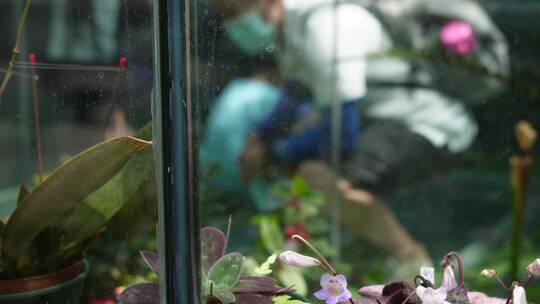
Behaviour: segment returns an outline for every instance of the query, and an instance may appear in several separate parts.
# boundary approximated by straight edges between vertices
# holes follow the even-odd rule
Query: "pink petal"
[[[468,297],[470,301],[471,304],[504,304],[506,303],[506,299],[491,297],[487,296],[485,293],[473,291],[469,291],[468,293]]]
[[[346,289],[339,297],[339,301],[342,302],[349,300],[351,297],[352,296],[349,290]]]
[[[317,299],[322,300],[326,300],[329,296],[329,294],[323,289],[320,290],[314,293],[314,295]]]
[[[359,294],[365,297],[381,297],[382,295],[382,291],[384,287],[384,285],[370,285],[360,288],[358,291]]]
[[[347,286],[347,281],[344,275],[340,274],[334,277],[334,279],[336,279],[345,289]]]
[[[329,304],[337,304],[339,301],[338,297],[330,297],[326,299],[326,303]]]
[[[331,275],[324,273],[326,274],[323,274],[320,280],[320,284],[323,288],[329,284],[330,280],[334,279],[333,278]]]

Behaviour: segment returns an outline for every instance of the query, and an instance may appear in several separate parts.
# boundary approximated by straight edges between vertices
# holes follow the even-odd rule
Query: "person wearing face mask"
[[[264,145],[269,157],[278,163],[293,166],[307,159],[329,158],[330,154],[332,104],[337,103],[341,106],[340,151],[343,156],[352,148],[359,133],[360,126],[357,103],[365,95],[365,80],[366,56],[380,48],[383,41],[379,22],[362,7],[354,3],[343,3],[334,9],[333,2],[329,0],[275,0],[253,1],[214,0],[213,5],[225,15],[224,27],[228,36],[239,49],[248,54],[256,54],[267,49],[274,49],[284,78],[279,101],[271,114],[266,117],[252,133],[240,160],[244,169],[242,173],[245,181],[251,181],[263,164],[261,154],[256,152],[259,145]],[[293,131],[293,126],[302,118],[310,122],[302,128]],[[362,39],[349,39],[361,33]]]
[[[337,103],[341,107],[340,128],[340,155],[345,158],[355,145],[360,129],[358,105],[366,93],[366,72],[368,56],[386,48],[388,40],[379,21],[357,1],[344,1],[336,5],[330,0],[263,0],[259,1],[213,0],[211,5],[223,14],[225,29],[229,38],[243,52],[254,55],[267,50],[274,50],[284,79],[278,101],[272,112],[255,127],[247,140],[243,151],[239,158],[242,177],[248,183],[275,164],[295,169],[318,189],[331,193],[331,180],[327,171],[318,172],[318,166],[307,167],[302,165],[311,160],[321,160],[328,161],[331,147],[331,127],[332,105]],[[359,203],[358,198],[348,196],[342,192],[343,214],[347,217],[342,221],[351,231],[398,259],[402,263],[417,266],[431,264],[431,260],[421,245],[416,242],[382,203],[368,205]],[[367,219],[359,221],[358,216]]]

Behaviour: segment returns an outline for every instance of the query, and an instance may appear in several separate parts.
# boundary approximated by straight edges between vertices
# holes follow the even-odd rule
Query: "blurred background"
[[[520,120],[528,121],[537,130],[540,124],[539,97],[540,35],[538,31],[540,3],[533,0],[512,0],[459,1],[448,7],[434,0],[406,9],[407,1],[387,0],[389,8],[360,1],[382,32],[384,51],[363,56],[365,91],[356,97],[360,129],[347,149],[348,139],[330,130],[347,127],[343,113],[353,113],[351,109],[335,106],[335,99],[320,107],[317,81],[325,82],[323,77],[293,72],[302,69],[302,55],[309,57],[310,71],[328,73],[324,52],[307,45],[325,34],[319,19],[307,24],[315,37],[311,40],[295,32],[295,26],[285,28],[257,49],[249,48],[259,42],[251,36],[254,19],[242,18],[260,1],[226,1],[192,0],[194,114],[197,161],[197,188],[201,211],[201,223],[225,229],[232,215],[230,248],[261,262],[276,250],[297,246],[286,239],[293,233],[306,233],[324,253],[333,258],[355,286],[384,282],[392,278],[409,277],[422,262],[437,265],[445,253],[454,249],[464,256],[468,288],[498,295],[505,294],[494,282],[480,279],[479,272],[485,267],[495,268],[509,281],[512,276],[512,227],[516,214],[509,164],[511,156],[538,157],[538,148],[525,151],[516,142],[515,127]],[[19,61],[26,63],[31,52],[42,65],[37,70],[45,172],[53,170],[67,156],[71,156],[109,137],[133,134],[151,120],[151,95],[153,83],[153,21],[152,1],[34,0],[28,17]],[[155,280],[137,256],[140,249],[155,250],[154,194],[150,184],[147,193],[119,214],[89,254],[92,270],[87,286],[89,299],[113,298],[115,288],[144,280]],[[0,101],[0,217],[7,218],[13,209],[20,182],[32,183],[36,168],[30,69],[22,63]],[[526,203],[519,224],[523,226],[519,254],[519,275],[540,251],[540,229],[537,218],[540,214],[540,178],[534,162],[530,168]],[[5,74],[16,37],[17,25],[24,3],[14,0],[0,0],[0,79]],[[278,141],[293,134],[301,134],[327,115],[328,120],[316,144],[323,149],[291,150],[296,159],[287,158],[288,144],[295,145],[303,141]],[[396,129],[404,128],[419,136],[413,124],[429,116],[440,130],[447,130],[456,140],[438,141],[434,135],[408,143]],[[470,31],[469,48],[463,51],[443,39],[442,32],[454,21]],[[295,120],[280,127],[281,118],[272,116],[285,97],[302,104],[284,111],[295,111]],[[420,119],[415,115],[431,103],[416,89],[436,92],[434,99],[449,107],[437,107]],[[365,209],[343,198],[348,194],[360,194],[359,205],[372,201],[384,211]],[[310,291],[317,287],[318,277],[308,273],[301,274]],[[282,133],[255,140],[249,137],[265,128]],[[533,285],[527,290],[530,301],[540,300],[540,288]],[[393,223],[388,227],[371,226],[370,217]],[[260,163],[249,165],[248,153],[261,154]],[[375,184],[366,183],[368,173],[380,174]],[[128,62],[125,71],[116,70],[123,57]],[[404,104],[385,102],[393,98],[405,100]],[[338,181],[350,183],[343,187],[333,187]],[[400,72],[404,62],[410,72]],[[380,160],[382,168],[371,165]],[[345,39],[363,39],[361,35]],[[319,46],[330,45],[324,39]],[[406,106],[415,103],[415,111]]]

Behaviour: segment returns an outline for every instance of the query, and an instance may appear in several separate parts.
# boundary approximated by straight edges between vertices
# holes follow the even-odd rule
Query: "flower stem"
[[[452,251],[453,252],[449,252],[447,255],[448,258],[452,258],[452,257],[456,259],[458,264],[458,285],[459,287],[463,287],[464,283],[464,273],[462,259],[458,252]]]
[[[14,65],[17,59],[20,52],[20,46],[22,41],[22,37],[24,30],[31,2],[31,0],[26,0],[26,1],[18,26],[16,42],[12,52],[12,55],[5,75],[1,85],[0,86],[0,102],[3,95],[7,87],[12,76],[13,70]]]
[[[37,85],[37,77],[35,65],[35,56],[31,60],[32,66],[31,70],[32,74],[32,93],[33,97],[34,117],[35,133],[37,164],[37,172],[40,185],[43,181],[43,157],[41,137],[40,118],[40,110],[38,94]]]
[[[296,234],[291,237],[293,240],[297,240],[302,242],[314,252],[320,261],[321,262],[321,266],[326,269],[326,271],[335,276],[339,274],[330,264],[318,250],[306,240],[302,237]]]

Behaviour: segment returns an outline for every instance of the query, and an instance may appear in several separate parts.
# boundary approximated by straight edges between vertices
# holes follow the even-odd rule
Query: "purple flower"
[[[323,288],[314,294],[319,300],[325,300],[327,304],[335,304],[339,302],[343,302],[348,300],[351,298],[351,294],[346,287],[347,287],[347,282],[345,276],[341,275],[332,276],[328,274],[324,274],[321,278],[320,283]]]

